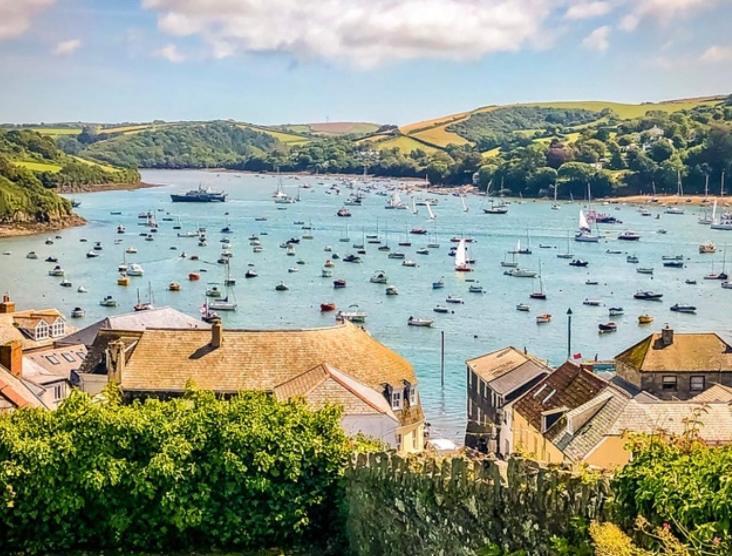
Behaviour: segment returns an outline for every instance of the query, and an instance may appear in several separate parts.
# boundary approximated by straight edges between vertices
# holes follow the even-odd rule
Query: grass
[[[82,158],[77,156],[71,155],[72,158],[81,163],[102,168],[104,170],[110,172],[114,172],[118,170],[118,168],[91,160]]]
[[[425,120],[402,126],[400,126],[400,131],[405,134],[411,134],[418,131],[445,125],[466,119],[472,112],[462,112],[427,120]]]
[[[660,111],[670,113],[693,108],[700,105],[707,105],[716,104],[720,100],[712,99],[683,99],[685,100],[638,104],[630,104],[600,101],[575,101],[553,102],[529,103],[523,105],[552,108],[581,109],[593,111],[600,111],[607,108],[613,111],[622,119],[630,119],[642,117],[649,111]]]
[[[135,133],[146,130],[151,128],[156,127],[157,124],[136,124],[134,125],[120,126],[114,127],[104,128],[100,130],[99,134],[107,134],[120,133],[124,134],[129,133]]]
[[[33,161],[13,160],[13,164],[25,168],[34,172],[46,172],[55,173],[59,172],[62,168],[62,166],[53,163]]]
[[[495,148],[482,152],[481,155],[484,159],[488,159],[496,157],[500,155],[501,153],[501,147],[495,147]]]
[[[292,146],[297,145],[302,145],[310,142],[310,140],[302,136],[280,131],[276,131],[265,127],[261,127],[253,125],[239,124],[239,127],[267,134],[278,140],[281,143]]]
[[[581,134],[580,132],[572,132],[564,135],[560,138],[564,143],[574,143],[580,138]],[[543,138],[538,138],[533,141],[535,143],[539,143],[549,145],[556,137],[541,137]]]
[[[457,134],[446,130],[447,124],[439,126],[410,134],[410,135],[441,147],[446,147],[451,144],[458,145],[471,144],[468,140]]]
[[[330,122],[326,123],[316,123],[306,124],[311,133],[334,136],[350,134],[366,134],[371,133],[377,130],[379,126],[375,124],[366,122]]]
[[[81,134],[82,128],[51,127],[31,127],[24,129],[29,129],[45,135],[51,136],[76,135]]]
[[[440,149],[423,144],[415,140],[408,136],[397,136],[386,140],[375,143],[375,147],[380,150],[390,149],[396,147],[404,154],[408,154],[415,150],[419,149],[429,154],[431,154],[439,151]]]

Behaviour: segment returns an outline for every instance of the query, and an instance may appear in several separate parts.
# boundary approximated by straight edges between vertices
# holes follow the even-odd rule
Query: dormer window
[[[62,319],[58,319],[51,327],[51,337],[56,337],[63,336],[65,332],[65,323]]]
[[[41,321],[35,328],[34,340],[38,340],[47,338],[49,334],[49,327],[45,322]]]
[[[409,401],[412,406],[416,404],[417,402],[417,386],[415,385],[410,385],[409,390]]]
[[[393,390],[395,391],[392,391],[391,399],[391,403],[392,409],[401,409],[402,407],[402,392],[398,390]]]

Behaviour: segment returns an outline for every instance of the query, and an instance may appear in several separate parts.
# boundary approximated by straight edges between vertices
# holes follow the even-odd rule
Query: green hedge
[[[195,547],[242,547],[293,546],[309,542],[314,538],[333,538],[331,528],[338,526],[334,501],[339,498],[339,480],[349,451],[341,426],[338,408],[311,411],[302,402],[280,403],[261,393],[247,393],[223,401],[206,392],[190,392],[182,399],[121,405],[116,402],[95,403],[85,394],[75,393],[56,411],[24,410],[0,417],[0,552],[17,551],[45,552],[81,548],[112,548],[154,550],[189,549]]]

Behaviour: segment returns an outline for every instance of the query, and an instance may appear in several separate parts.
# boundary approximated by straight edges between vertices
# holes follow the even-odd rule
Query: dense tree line
[[[71,215],[71,203],[51,190],[47,189],[39,178],[32,172],[14,165],[6,156],[0,153],[0,223],[28,223],[37,222],[41,223],[61,220]]]

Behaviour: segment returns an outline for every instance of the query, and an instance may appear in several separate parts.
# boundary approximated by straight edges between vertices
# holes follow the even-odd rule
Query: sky
[[[227,118],[263,124],[334,121],[367,121],[385,124],[403,124],[493,104],[554,100],[604,100],[638,102],[732,93],[732,0],[0,0],[0,122],[23,123],[73,121],[111,122],[163,120],[205,120]]]

